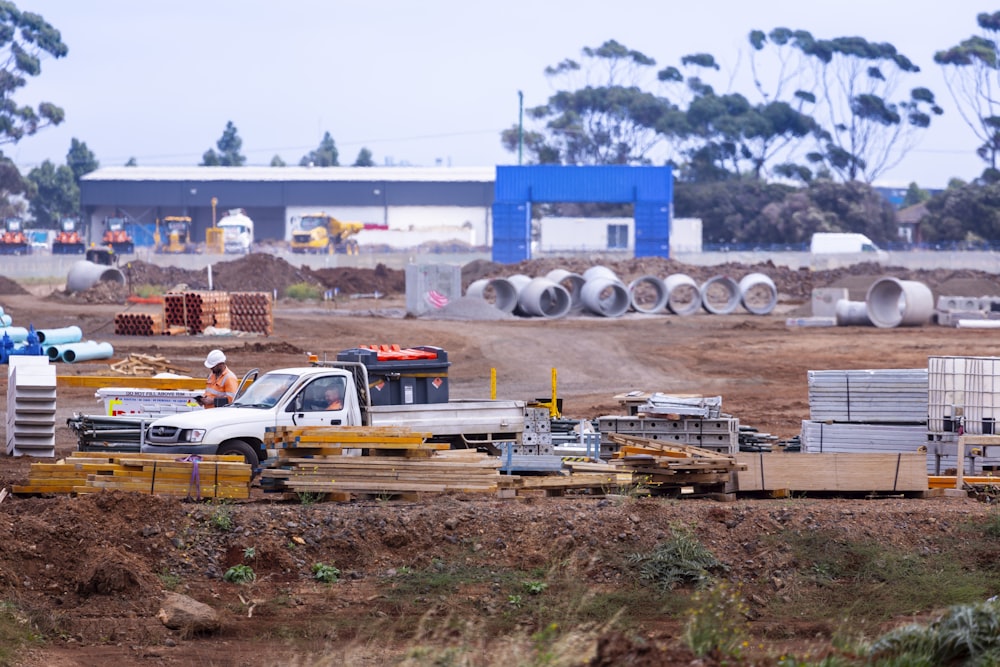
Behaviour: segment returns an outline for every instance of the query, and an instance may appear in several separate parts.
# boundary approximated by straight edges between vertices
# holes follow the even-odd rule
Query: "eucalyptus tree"
[[[997,171],[1000,154],[1000,50],[996,38],[1000,30],[1000,11],[992,13],[981,13],[975,18],[982,34],[972,35],[952,47],[935,52],[934,61],[942,67],[946,85],[960,115],[980,143],[976,153],[987,164],[989,170]]]
[[[664,136],[656,129],[665,115],[675,108],[669,101],[643,89],[644,83],[651,80],[655,60],[610,39],[598,47],[584,47],[584,63],[568,58],[544,70],[547,77],[564,82],[566,89],[557,91],[544,104],[526,109],[526,116],[539,127],[525,131],[523,125],[515,125],[501,133],[501,143],[510,152],[527,151],[528,162],[542,164],[602,164],[639,165],[653,163],[656,148],[663,146]]]
[[[870,182],[899,163],[914,146],[921,131],[929,127],[933,116],[943,113],[930,89],[918,86],[901,93],[903,83],[919,73],[921,68],[888,42],[872,42],[857,36],[817,39],[808,31],[776,28],[767,33],[754,29],[749,35],[752,69],[755,74],[755,85],[768,99],[786,101],[792,108],[807,109],[817,125],[813,133],[817,148],[805,155],[809,162],[818,167],[824,167],[846,180],[860,179]],[[771,53],[776,63],[768,85],[757,60]]]

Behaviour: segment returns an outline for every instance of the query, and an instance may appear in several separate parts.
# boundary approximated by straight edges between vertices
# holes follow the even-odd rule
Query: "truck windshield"
[[[257,380],[239,397],[231,404],[235,407],[269,408],[274,406],[286,392],[293,382],[296,376],[289,374],[269,373],[262,376]]]
[[[310,231],[315,228],[322,226],[324,220],[320,217],[314,216],[305,216],[301,218],[299,226],[300,230],[305,231]]]

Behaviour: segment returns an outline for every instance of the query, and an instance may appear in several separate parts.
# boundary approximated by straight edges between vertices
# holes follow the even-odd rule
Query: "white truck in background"
[[[250,254],[254,240],[254,221],[247,215],[245,210],[240,208],[228,210],[218,223],[218,227],[222,228],[224,250],[225,254]]]
[[[870,262],[885,264],[889,258],[889,254],[880,248],[866,235],[858,233],[826,232],[813,234],[810,245],[811,265],[814,269],[827,269],[852,264]]]

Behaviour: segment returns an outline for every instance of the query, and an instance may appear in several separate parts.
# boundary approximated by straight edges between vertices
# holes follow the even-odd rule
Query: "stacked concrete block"
[[[739,418],[727,416],[705,419],[697,417],[685,417],[673,419],[633,416],[606,416],[599,418],[599,430],[601,434],[601,456],[606,459],[618,451],[618,444],[611,441],[610,435],[616,433],[651,439],[667,444],[690,445],[726,454],[736,454],[739,450]]]
[[[545,408],[526,408],[525,424],[521,445],[515,447],[514,454],[539,455],[552,455],[554,451],[549,410]]]

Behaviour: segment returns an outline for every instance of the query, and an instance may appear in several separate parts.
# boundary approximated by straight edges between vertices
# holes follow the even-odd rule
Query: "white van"
[[[814,255],[868,255],[860,258],[864,261],[885,262],[888,258],[888,253],[880,248],[868,237],[859,233],[814,233],[811,240],[810,252]]]
[[[218,223],[218,227],[223,228],[224,253],[247,254],[251,251],[254,240],[254,223],[246,214],[243,209],[232,209],[226,213]]]

